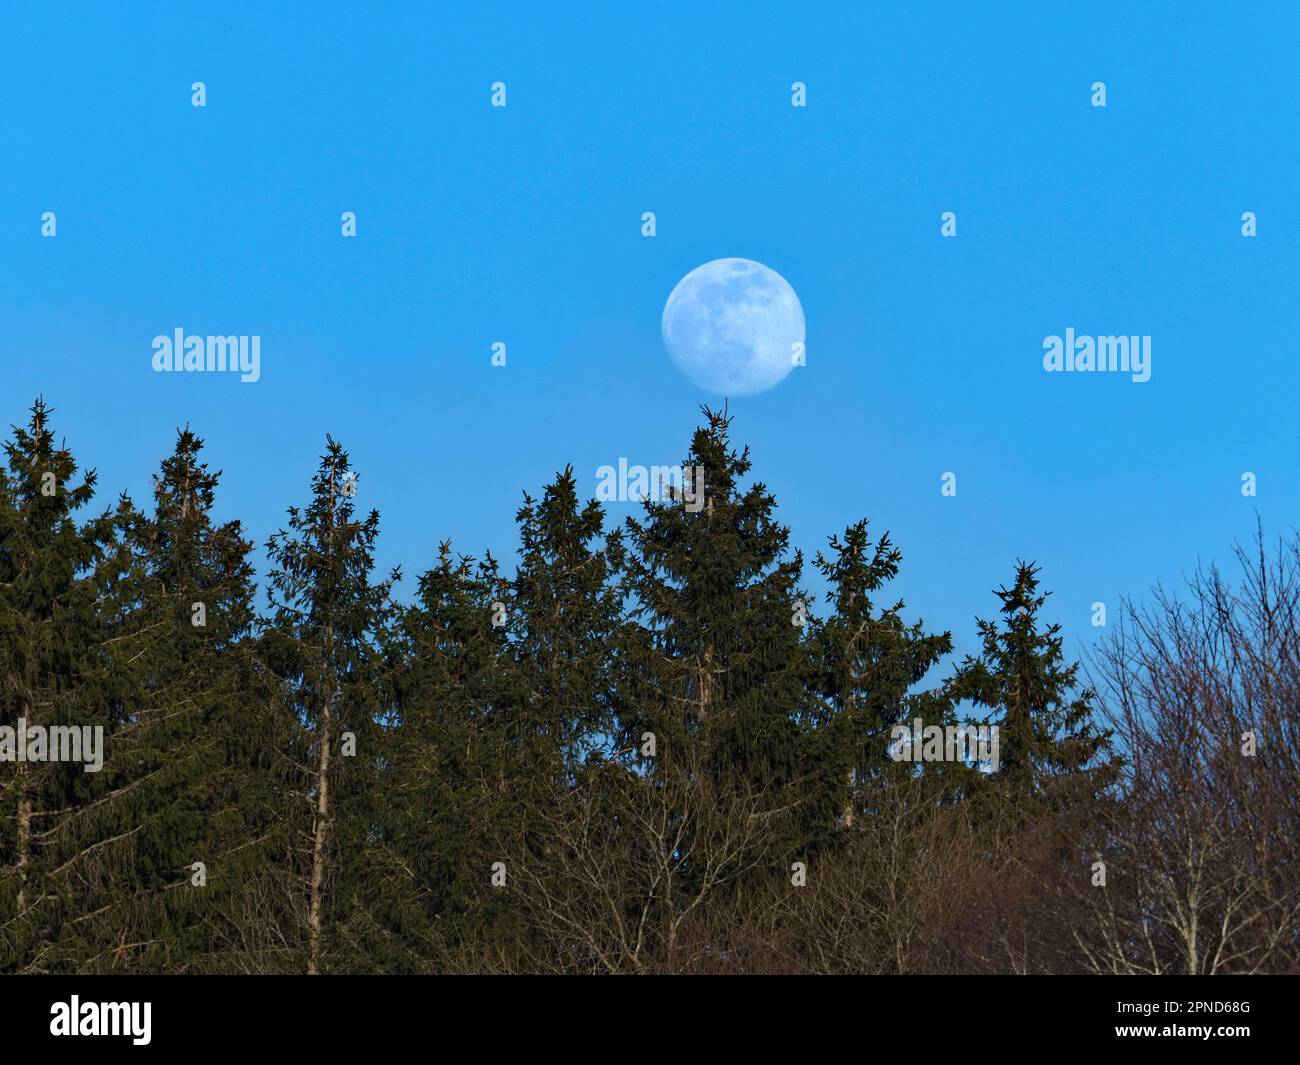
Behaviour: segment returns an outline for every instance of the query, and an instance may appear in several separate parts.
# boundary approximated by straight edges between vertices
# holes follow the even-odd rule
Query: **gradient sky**
[[[1300,80],[1294,63],[1300,13],[1289,3],[1227,13],[1196,4],[1087,4],[1069,16],[1036,2],[962,14],[953,5],[659,4],[593,11],[568,5],[320,4],[6,4],[0,14],[0,420],[9,425],[43,392],[76,456],[99,469],[105,504],[121,489],[147,500],[150,477],[186,421],[208,441],[208,461],[225,471],[218,517],[239,517],[260,545],[306,494],[327,431],[348,446],[360,475],[359,503],[382,511],[381,567],[403,564],[408,592],[442,540],[511,558],[514,508],[568,462],[592,494],[601,464],[681,462],[701,403],[715,400],[678,374],[662,348],[659,314],[676,281],[704,261],[737,255],[766,263],[793,284],[807,316],[807,362],[771,392],[731,401],[735,427],[806,555],[863,514],[905,552],[897,594],[966,651],[1018,556],[1038,560],[1072,654],[1094,640],[1089,607],[1169,581],[1252,533],[1257,513],[1273,535],[1290,530],[1300,496],[1295,464]],[[261,335],[262,381],[152,372],[152,337],[182,327],[192,333]],[[1044,373],[1042,338],[1066,330],[1152,336],[1152,380]],[[339,215],[357,212],[358,237],[341,238]],[[958,237],[940,237],[940,214],[957,212]],[[508,107],[490,107],[490,84],[507,83]],[[58,237],[39,235],[43,211],[57,212]],[[1242,472],[1258,474],[1258,498],[1242,498]],[[958,473],[958,497],[940,496],[943,472]],[[794,80],[807,83],[808,107],[790,106]],[[1240,236],[1245,210],[1257,212],[1259,236]],[[1089,105],[1095,80],[1107,83],[1107,108]],[[504,370],[488,361],[496,340],[509,347]],[[208,106],[191,107],[190,83],[202,80]],[[645,210],[657,214],[658,236],[640,236]]]

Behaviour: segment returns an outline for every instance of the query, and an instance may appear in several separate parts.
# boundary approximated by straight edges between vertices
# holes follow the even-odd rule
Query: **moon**
[[[755,394],[774,387],[790,373],[805,341],[805,320],[802,307],[792,287],[782,276],[761,263],[739,257],[713,260],[692,270],[672,289],[662,313],[662,334],[666,349],[679,370],[701,389],[728,396]]]

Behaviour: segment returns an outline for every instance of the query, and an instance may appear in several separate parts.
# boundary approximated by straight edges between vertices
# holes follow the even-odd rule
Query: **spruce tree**
[[[1066,664],[1059,623],[1043,627],[1040,613],[1049,593],[1039,593],[1038,566],[1019,561],[1012,586],[996,590],[1001,619],[977,620],[983,648],[978,656],[968,656],[960,666],[953,687],[954,694],[992,712],[1000,731],[1000,764],[994,779],[1009,802],[1025,811],[1036,801],[1052,806],[1099,795],[1115,777],[1119,763],[1110,750],[1110,733],[1093,725],[1092,692],[1077,690],[1078,663]]]
[[[153,516],[134,520],[128,536],[134,553],[131,576],[116,589],[114,654],[124,673],[124,716],[107,770],[96,777],[90,803],[101,835],[131,834],[132,847],[120,862],[105,866],[102,882],[80,904],[92,918],[85,929],[97,941],[90,960],[97,969],[179,972],[206,968],[231,940],[248,949],[260,937],[243,924],[243,892],[284,859],[284,746],[289,727],[265,670],[257,670],[247,638],[253,621],[253,570],[248,558],[251,547],[237,521],[214,526],[211,516],[220,475],[201,462],[203,442],[187,428],[179,432],[174,450],[155,479]]]
[[[916,687],[952,646],[950,633],[927,633],[921,621],[908,625],[902,620],[902,600],[877,610],[872,598],[898,574],[902,555],[885,533],[872,545],[866,519],[849,526],[841,537],[831,536],[829,557],[819,552],[814,562],[831,587],[826,596],[831,616],[817,625],[812,638],[816,668],[816,685],[828,715],[820,732],[834,743],[824,757],[834,768],[841,824],[851,828],[864,805],[859,789],[882,780],[895,764],[890,754],[891,729],[920,719],[925,725],[947,723],[949,706],[940,689],[917,691]]]
[[[573,469],[567,466],[537,501],[527,495],[516,516],[520,539],[520,562],[510,585],[507,622],[523,697],[514,727],[516,741],[526,750],[525,759],[538,765],[540,772],[559,774],[562,781],[592,754],[607,749],[615,727],[614,663],[610,651],[621,622],[622,600],[615,582],[623,554],[621,538],[616,531],[603,540],[604,509],[594,500],[580,506]]]
[[[52,410],[38,397],[26,428],[13,427],[13,439],[6,444],[7,469],[0,472],[0,677],[0,726],[47,730],[55,726],[102,728],[101,758],[125,720],[122,679],[111,645],[116,632],[104,605],[130,566],[123,532],[133,516],[128,503],[79,524],[77,514],[93,501],[96,479],[93,469],[79,476],[79,463],[65,446],[57,445],[50,421]],[[45,760],[52,752],[27,749],[39,760],[19,761],[14,749],[0,763],[0,969],[11,972],[73,971],[86,961],[85,944],[80,938],[81,902],[115,850],[130,845],[130,834],[115,839],[97,836],[93,822],[87,817],[95,773],[86,773],[86,750],[82,762]]]
[[[401,575],[396,570],[384,581],[372,580],[379,516],[376,510],[358,519],[352,502],[358,483],[344,448],[330,437],[312,484],[312,499],[305,508],[290,507],[288,528],[273,535],[266,546],[272,565],[267,596],[275,613],[262,647],[267,660],[285,683],[285,695],[306,732],[304,798],[311,811],[305,842],[305,970],[312,975],[326,970],[329,952],[345,944],[348,918],[367,906],[367,860],[375,834],[378,779],[384,763],[385,734],[382,725],[392,706],[385,684],[383,647],[392,615],[391,588]]]
[[[502,856],[493,847],[502,825],[518,820],[517,773],[500,719],[504,706],[519,699],[512,689],[513,665],[504,619],[497,609],[507,595],[495,561],[454,554],[450,541],[441,543],[436,564],[419,578],[415,602],[403,610],[390,649],[397,718],[390,745],[393,773],[383,793],[382,821],[391,850],[383,856],[389,866],[382,897],[387,940],[399,972],[427,967],[429,944],[452,945],[489,933],[509,912],[502,895],[488,891],[487,869]]]
[[[705,408],[707,424],[696,430],[685,464],[686,491],[673,491],[669,500],[647,500],[643,519],[628,519],[626,575],[622,586],[630,604],[630,621],[620,654],[624,702],[622,747],[637,746],[646,731],[657,737],[656,773],[699,763],[720,788],[769,793],[797,805],[818,775],[810,763],[808,663],[803,628],[808,598],[800,591],[801,555],[789,551],[789,532],[775,518],[775,500],[762,483],[742,484],[752,465],[747,448],[737,453],[730,444],[728,415]],[[793,820],[786,817],[775,830],[787,854],[802,848]],[[702,495],[690,490],[699,469],[703,471]]]

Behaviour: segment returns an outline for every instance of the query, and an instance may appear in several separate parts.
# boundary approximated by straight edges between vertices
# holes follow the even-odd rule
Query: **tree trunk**
[[[29,791],[28,768],[26,762],[17,762],[14,780],[17,788],[16,864],[19,880],[19,891],[17,897],[17,911],[20,915],[26,910],[28,899],[29,867],[31,858],[31,832],[32,800]],[[31,724],[29,694],[23,698],[19,717]],[[25,759],[25,752],[16,752],[22,754]]]
[[[328,782],[331,758],[330,731],[332,715],[328,699],[322,712],[321,733],[319,748],[317,784],[317,806],[314,830],[313,861],[310,887],[308,975],[318,975],[321,931],[321,904],[326,867],[327,832],[330,812]]]
[[[321,714],[317,780],[317,803],[314,830],[312,871],[310,886],[308,975],[319,974],[322,898],[326,873],[329,818],[330,814],[328,779],[331,761],[331,730],[334,701],[334,680],[333,626],[331,619],[325,627],[325,661],[322,673],[326,680],[327,694],[323,701]],[[333,557],[334,510],[336,503],[334,468],[330,469],[329,518],[326,554]]]
[[[19,891],[17,897],[17,910],[20,915],[27,907],[28,866],[30,859],[32,802],[27,792],[26,765],[19,762],[16,771],[18,793],[17,814],[17,869],[19,877]]]

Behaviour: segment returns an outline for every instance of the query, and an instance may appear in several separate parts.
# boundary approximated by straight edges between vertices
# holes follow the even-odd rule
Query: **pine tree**
[[[51,409],[38,397],[26,429],[13,427],[13,439],[5,446],[8,470],[0,473],[0,676],[0,727],[42,729],[60,726],[99,728],[110,738],[123,723],[122,688],[109,648],[115,632],[103,604],[130,566],[123,531],[132,518],[128,503],[79,525],[76,514],[92,502],[96,481],[93,469],[78,479],[79,465],[66,447],[56,445],[50,422]],[[130,840],[97,838],[81,814],[88,804],[94,773],[87,773],[84,761],[15,761],[16,750],[0,761],[0,951],[0,967],[6,971],[47,972],[74,969],[85,959],[76,924],[85,916],[77,905],[108,851]]]
[[[358,483],[343,447],[330,437],[312,486],[312,500],[305,509],[289,509],[289,529],[274,534],[266,544],[272,564],[268,594],[274,613],[263,651],[287,686],[286,696],[307,732],[308,783],[304,795],[311,809],[306,880],[306,972],[321,973],[350,913],[366,908],[366,862],[375,827],[377,778],[383,764],[384,732],[381,724],[390,709],[383,668],[383,647],[392,613],[391,588],[401,575],[395,570],[386,581],[372,581],[379,516],[377,510],[358,520],[352,502]]]
[[[627,520],[628,550],[624,591],[631,604],[631,620],[621,653],[624,699],[623,746],[639,745],[645,731],[655,734],[657,746],[656,772],[699,761],[720,787],[782,794],[783,801],[797,803],[816,774],[808,763],[809,666],[801,625],[808,601],[799,588],[802,556],[789,552],[789,531],[775,520],[775,500],[762,483],[741,487],[752,465],[747,448],[738,453],[729,445],[729,416],[703,408],[708,423],[695,432],[685,466],[688,487],[703,470],[703,496],[686,489],[663,501],[646,501],[644,518]],[[789,853],[800,849],[790,821],[782,844]]]
[[[509,915],[501,894],[485,891],[490,864],[501,857],[492,848],[501,826],[517,819],[519,807],[514,791],[517,776],[499,719],[503,707],[518,698],[512,690],[513,664],[504,621],[497,608],[507,596],[495,560],[454,555],[450,541],[442,542],[436,564],[419,578],[416,601],[401,612],[400,626],[390,645],[397,717],[391,744],[393,774],[383,793],[385,837],[390,845],[384,895],[386,939],[399,971],[418,971],[426,966],[429,942],[446,945],[486,934]]]
[[[1012,587],[996,590],[1002,620],[978,620],[983,649],[977,657],[968,656],[959,669],[953,685],[954,694],[994,713],[1000,730],[1000,765],[994,777],[1009,801],[1027,811],[1030,804],[1039,801],[1051,805],[1096,796],[1114,779],[1119,764],[1110,752],[1109,731],[1094,727],[1091,691],[1075,692],[1079,664],[1065,664],[1059,623],[1041,629],[1040,612],[1048,593],[1039,593],[1038,566],[1020,561]]]
[[[514,738],[527,749],[526,759],[567,781],[572,770],[612,741],[615,725],[614,665],[609,652],[621,622],[622,600],[615,582],[624,551],[617,530],[603,541],[603,508],[593,500],[580,508],[573,469],[567,466],[545,490],[540,503],[527,496],[516,517],[520,535],[520,563],[510,586],[507,621],[523,694]]]
[[[873,596],[898,575],[902,555],[885,533],[873,546],[865,518],[830,539],[831,556],[819,553],[814,562],[831,587],[826,596],[833,612],[812,634],[819,692],[829,716],[820,733],[833,738],[834,748],[825,758],[835,766],[835,783],[845,782],[839,807],[842,825],[851,827],[863,806],[858,788],[881,780],[895,763],[890,756],[891,728],[921,719],[925,725],[946,723],[948,706],[940,690],[916,691],[916,687],[952,646],[950,633],[928,634],[920,621],[909,626],[902,620],[903,601],[876,611]]]
[[[92,918],[85,931],[96,940],[88,965],[103,968],[174,972],[205,967],[225,939],[237,939],[246,950],[256,938],[250,929],[231,927],[242,907],[238,897],[283,855],[284,744],[291,722],[276,713],[280,708],[266,672],[257,670],[247,638],[253,621],[253,572],[239,522],[215,526],[211,518],[219,476],[201,462],[202,440],[185,428],[155,481],[153,517],[134,520],[128,535],[135,555],[131,577],[117,588],[114,652],[126,679],[123,725],[114,736],[112,760],[94,782],[92,819],[107,837],[130,833],[133,845],[122,861],[105,868],[103,881],[80,905]]]

